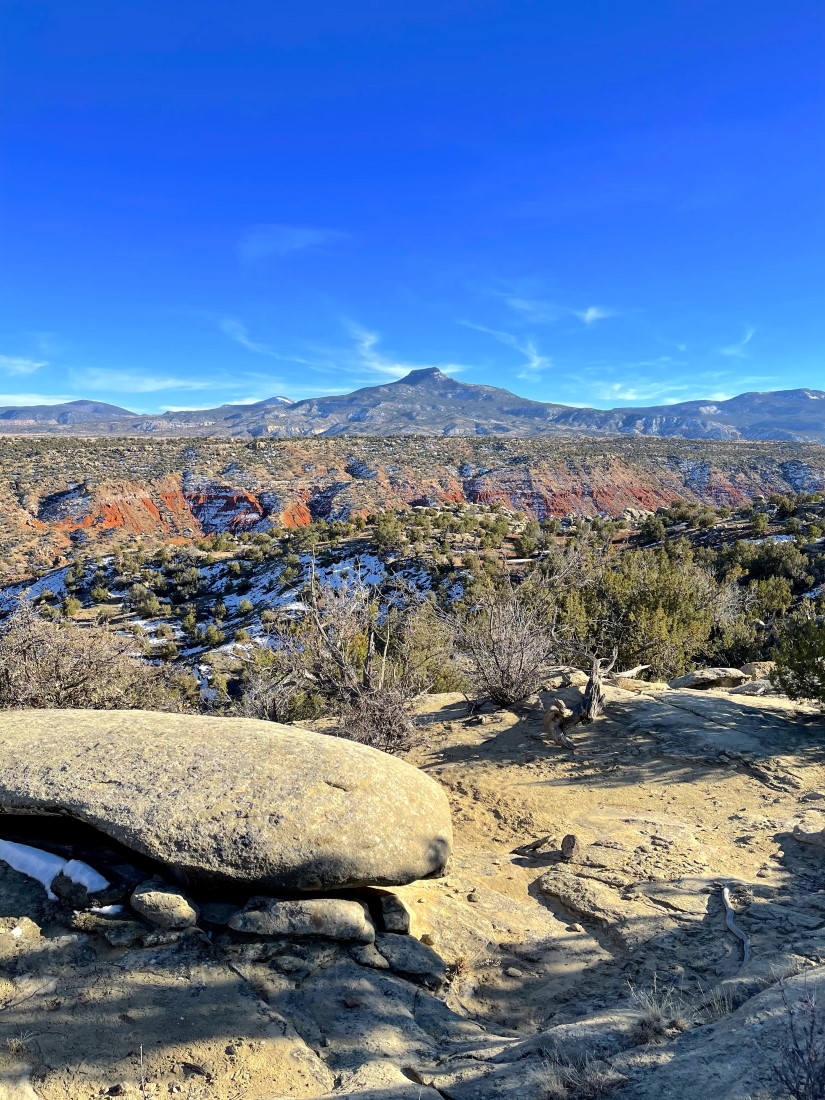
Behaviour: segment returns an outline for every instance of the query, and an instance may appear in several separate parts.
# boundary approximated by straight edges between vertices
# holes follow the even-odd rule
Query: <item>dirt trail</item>
[[[468,976],[455,984],[461,1003],[489,1026],[542,1027],[592,1012],[626,996],[628,982],[668,981],[690,994],[736,972],[742,946],[726,932],[719,882],[744,882],[743,894],[825,889],[822,853],[792,840],[793,823],[825,806],[825,726],[811,709],[774,696],[753,701],[721,692],[666,691],[644,694],[608,687],[606,714],[590,727],[577,727],[575,754],[541,740],[542,702],[516,711],[491,711],[468,721],[462,695],[430,696],[422,706],[423,741],[410,758],[448,787],[453,808],[456,834],[455,855],[446,880],[408,887],[445,956],[461,957]],[[689,878],[694,901],[705,917],[681,946],[672,940],[689,922],[685,913],[680,928],[647,929],[635,937],[616,927],[619,921],[576,912],[539,888],[543,875],[561,866],[621,893],[626,883],[673,883]],[[569,832],[613,857],[613,869],[560,864],[559,842]],[[753,934],[755,962],[780,950],[775,926],[767,922]],[[474,935],[457,933],[469,911],[490,917],[492,945],[482,945],[481,920],[472,920]],[[521,854],[514,850],[543,837],[550,838],[538,852]],[[672,902],[659,898],[660,911],[673,913]],[[576,688],[561,693],[574,704]],[[799,786],[780,790],[786,780]]]

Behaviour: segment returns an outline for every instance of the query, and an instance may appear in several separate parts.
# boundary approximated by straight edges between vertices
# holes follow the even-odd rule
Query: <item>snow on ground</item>
[[[381,583],[387,575],[386,566],[377,555],[369,553],[350,557],[328,565],[316,565],[315,574],[319,583],[338,588],[347,581],[358,580],[363,584],[374,585]],[[302,555],[300,560],[304,573],[308,577],[312,560],[310,555]]]
[[[780,534],[778,535],[773,535],[760,539],[753,539],[747,540],[750,544],[759,545],[769,542],[782,543],[796,541],[796,536],[785,534]]]
[[[16,607],[19,599],[23,597],[34,599],[48,591],[61,598],[67,595],[66,576],[69,567],[63,567],[31,582],[24,582],[7,587],[0,592],[0,612],[12,612]]]
[[[51,900],[56,900],[56,896],[50,887],[55,877],[61,872],[74,882],[85,887],[90,893],[103,889],[109,885],[108,881],[88,864],[78,860],[66,860],[52,853],[27,845],[10,841],[0,840],[0,858],[15,870],[40,882]]]

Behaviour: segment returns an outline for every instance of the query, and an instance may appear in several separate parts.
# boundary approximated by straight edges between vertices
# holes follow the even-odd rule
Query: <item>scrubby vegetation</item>
[[[191,678],[180,672],[173,673],[148,662],[136,649],[134,641],[101,628],[80,629],[70,624],[56,624],[43,619],[29,605],[23,605],[7,622],[0,640],[0,707],[115,709],[126,708],[149,709],[185,709],[192,696]]]
[[[555,667],[583,668],[595,682],[609,667],[662,680],[705,664],[730,665],[776,657],[776,684],[794,698],[823,699],[823,606],[825,505],[818,495],[772,497],[736,511],[684,501],[637,519],[532,518],[497,505],[434,505],[247,533],[224,532],[184,543],[120,548],[101,556],[80,544],[68,565],[2,594],[11,613],[17,596],[27,592],[32,605],[8,618],[2,645],[9,657],[2,705],[192,706],[193,693],[182,689],[180,675],[199,682],[198,706],[217,714],[237,713],[279,721],[325,720],[329,729],[383,748],[401,749],[412,739],[414,702],[421,691],[461,691],[508,707],[532,695]],[[18,680],[11,663],[27,634],[41,639]],[[89,672],[77,686],[57,662],[81,664]]]

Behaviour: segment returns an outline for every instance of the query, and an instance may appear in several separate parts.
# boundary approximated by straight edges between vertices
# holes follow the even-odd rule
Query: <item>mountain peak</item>
[[[426,367],[412,370],[405,376],[397,381],[407,385],[416,385],[432,381],[438,382],[453,381],[451,378],[437,367]]]

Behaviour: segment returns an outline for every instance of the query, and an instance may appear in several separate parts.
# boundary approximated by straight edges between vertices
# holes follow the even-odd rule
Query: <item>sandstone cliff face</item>
[[[73,441],[43,439],[8,443],[0,454],[0,504],[6,523],[2,550],[38,539],[46,551],[58,553],[73,538],[108,539],[131,535],[173,540],[196,538],[212,532],[266,531],[275,525],[304,526],[314,518],[342,518],[406,506],[457,501],[500,504],[543,518],[576,514],[619,514],[626,508],[654,509],[681,497],[718,505],[738,505],[762,493],[825,489],[825,449],[814,445],[613,440],[610,444],[581,441],[428,439],[322,440],[276,441],[249,443],[210,441]]]

